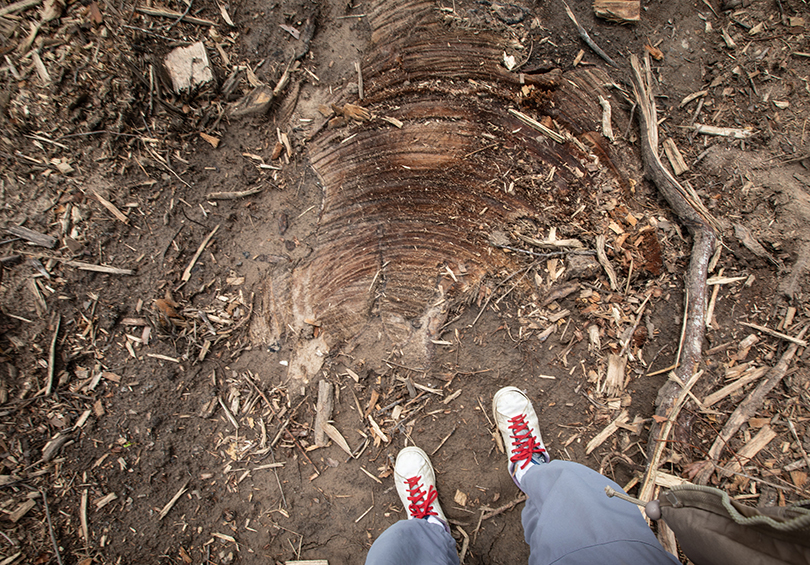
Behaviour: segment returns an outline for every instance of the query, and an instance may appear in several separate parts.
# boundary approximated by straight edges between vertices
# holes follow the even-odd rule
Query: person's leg
[[[623,491],[617,484],[589,468],[573,462],[551,461],[542,441],[536,414],[531,402],[525,394],[515,387],[507,387],[497,392],[493,399],[493,412],[510,459],[509,470],[516,484],[528,497],[522,515],[525,538],[530,547],[530,564],[629,563],[672,564],[678,561],[663,549],[636,508],[627,502],[605,496],[604,487],[609,485],[618,491]]]
[[[525,538],[531,549],[530,565],[552,563],[624,563],[672,564],[678,561],[663,549],[643,518],[638,508],[626,501],[606,496],[604,488],[608,485],[618,491],[623,492],[619,485],[589,468],[574,462],[557,460],[530,467],[523,476],[519,486],[528,496],[522,515]]]
[[[366,565],[458,565],[459,559],[457,554],[455,541],[441,524],[429,522],[425,519],[413,519],[409,520],[401,520],[391,526],[377,538],[369,551],[366,561]]]
[[[439,503],[435,483],[435,473],[426,453],[417,447],[407,447],[399,452],[395,465],[394,472],[395,486],[407,513],[408,519],[397,522],[380,535],[369,551],[365,565],[459,565],[459,560],[455,546],[455,542],[450,533],[446,518]]]

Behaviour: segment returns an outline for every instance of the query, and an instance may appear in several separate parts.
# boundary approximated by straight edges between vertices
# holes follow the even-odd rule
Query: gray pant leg
[[[366,561],[366,565],[459,565],[459,559],[456,549],[456,544],[452,536],[439,525],[430,523],[423,519],[399,520],[383,532],[373,544],[369,551]]]
[[[530,468],[521,481],[521,487],[528,497],[522,515],[525,538],[530,547],[530,565],[620,564],[671,565],[678,564],[677,560],[662,548],[636,506],[620,499],[607,497],[604,491],[606,484],[623,493],[617,484],[591,469],[573,462],[555,460]]]

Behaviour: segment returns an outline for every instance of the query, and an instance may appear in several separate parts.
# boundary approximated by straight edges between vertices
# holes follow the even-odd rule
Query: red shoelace
[[[510,424],[509,429],[513,432],[510,436],[513,440],[513,444],[515,452],[509,460],[516,463],[523,461],[521,469],[527,467],[534,453],[541,454],[546,451],[538,441],[525,421],[525,415],[521,414],[508,420]]]
[[[408,508],[410,515],[417,519],[421,519],[430,516],[437,516],[437,512],[433,511],[432,504],[436,499],[438,495],[436,490],[432,484],[426,494],[419,482],[422,476],[417,476],[405,479],[408,489],[409,494],[408,499],[411,503]]]

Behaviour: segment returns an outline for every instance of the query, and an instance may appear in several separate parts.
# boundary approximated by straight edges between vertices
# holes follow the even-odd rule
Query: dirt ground
[[[374,43],[370,2],[168,2],[160,8],[204,20],[195,24],[138,10],[154,4],[55,1],[7,13],[1,20],[0,187],[3,268],[0,303],[0,563],[276,563],[321,558],[333,564],[362,562],[374,538],[405,514],[391,479],[397,450],[414,443],[432,455],[441,502],[466,563],[527,562],[516,489],[493,434],[490,399],[501,386],[517,385],[533,398],[550,455],[590,465],[636,493],[645,469],[648,434],[658,392],[678,354],[691,237],[641,170],[634,106],[620,93],[631,93],[628,55],[653,52],[661,137],[674,141],[689,169],[677,177],[692,186],[722,227],[723,249],[712,275],[729,279],[709,288],[716,292],[703,350],[705,375],[693,391],[699,399],[755,368],[775,366],[788,342],[740,323],[746,321],[795,337],[810,319],[807,302],[810,202],[808,11],[803,0],[645,1],[638,24],[621,25],[596,18],[589,2],[569,3],[578,20],[619,67],[613,69],[583,42],[560,2],[437,1],[431,12],[450,32],[497,35],[523,72],[601,69],[609,74],[615,143],[609,144],[629,188],[610,192],[544,192],[532,238],[579,238],[590,251],[603,234],[620,284],[615,290],[591,255],[580,268],[571,257],[535,259],[530,253],[491,248],[486,237],[471,234],[466,244],[493,258],[478,282],[443,315],[422,358],[400,351],[378,311],[368,310],[369,328],[328,341],[330,327],[315,318],[273,340],[257,338],[255,323],[268,315],[267,282],[285,280],[317,260],[326,244],[323,180],[310,162],[318,140],[339,134],[337,146],[386,123],[346,119],[329,127],[331,103],[367,106],[381,116],[406,99],[383,99],[372,76],[364,86],[370,98],[360,101],[358,73],[383,46]],[[730,445],[726,461],[763,428],[775,435],[735,476],[713,481],[751,504],[773,505],[810,498],[806,485],[810,386],[803,348],[786,376]],[[705,410],[688,403],[663,471],[686,479],[689,464],[700,460],[748,386]],[[171,50],[203,40],[215,80],[182,95],[174,94],[162,60]],[[319,383],[323,378],[335,386],[333,425],[346,440],[351,456],[335,442],[317,448],[314,433]],[[233,116],[235,102],[261,85],[277,86],[287,68],[293,71],[266,115]],[[609,356],[630,354],[625,377],[614,387],[606,385]],[[745,139],[698,134],[694,124],[751,130]],[[626,410],[618,431],[586,453],[588,442]],[[31,245],[14,225],[53,237],[53,245]],[[298,361],[309,353],[321,365],[301,376]],[[463,276],[457,266],[439,262],[450,272],[428,284]],[[526,177],[543,171],[521,161]],[[323,331],[329,351],[314,350]]]

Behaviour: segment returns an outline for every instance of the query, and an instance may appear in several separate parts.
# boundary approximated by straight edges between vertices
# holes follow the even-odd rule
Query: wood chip
[[[545,135],[557,143],[562,143],[566,140],[562,135],[548,128],[527,115],[515,109],[509,108],[509,113],[517,117],[520,121]]]
[[[328,443],[328,435],[324,427],[331,420],[334,405],[333,390],[333,384],[323,378],[319,383],[319,389],[316,410],[316,416],[314,426],[314,435],[315,445],[319,447],[325,447]],[[350,455],[352,451],[348,450]]]
[[[467,494],[457,489],[454,496],[454,502],[455,502],[461,506],[466,506],[468,497]]]
[[[678,176],[689,170],[685,162],[682,155],[677,146],[672,138],[667,138],[663,143],[664,150],[671,165],[675,175]]]
[[[200,137],[214,148],[216,149],[220,143],[220,139],[204,132],[200,132]]]
[[[637,22],[640,21],[640,0],[593,0],[593,8],[595,15],[606,20],[619,23]]]
[[[739,450],[731,463],[725,467],[718,469],[719,473],[726,476],[740,472],[745,464],[746,464],[778,435],[769,425],[766,425],[749,441],[745,445],[742,449]]]
[[[9,518],[12,522],[16,523],[30,511],[36,504],[35,500],[29,499],[20,504],[16,509],[9,514]]]
[[[629,420],[629,416],[627,410],[623,410],[619,415],[598,434],[587,444],[586,450],[586,454],[589,454],[606,440],[619,429],[619,423],[624,424]]]
[[[51,249],[55,248],[58,242],[56,238],[35,231],[21,226],[11,225],[6,228],[6,231],[35,245]]]
[[[372,414],[368,414],[368,419],[371,425],[372,430],[374,434],[386,443],[390,443],[390,440],[382,431],[371,415]]]
[[[94,501],[94,503],[99,510],[118,498],[114,492],[112,492]]]
[[[99,202],[109,211],[120,221],[125,224],[128,224],[128,220],[127,216],[122,213],[114,204],[103,197],[94,190],[93,193]]]

